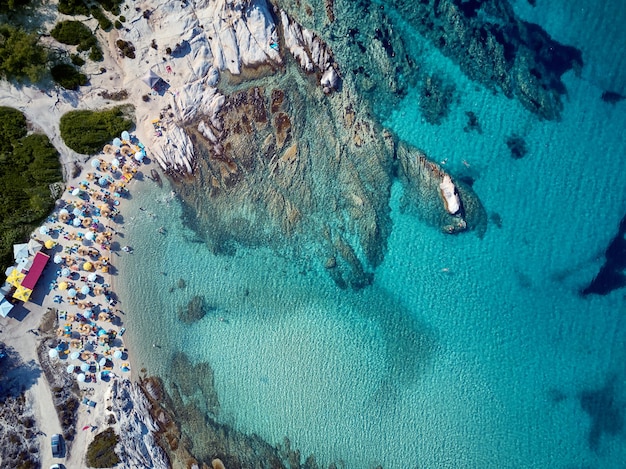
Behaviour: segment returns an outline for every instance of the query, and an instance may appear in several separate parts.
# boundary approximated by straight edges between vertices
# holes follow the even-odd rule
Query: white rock
[[[460,199],[457,192],[456,188],[449,175],[446,174],[443,179],[439,186],[443,197],[446,210],[451,214],[454,215],[458,213],[460,209]]]

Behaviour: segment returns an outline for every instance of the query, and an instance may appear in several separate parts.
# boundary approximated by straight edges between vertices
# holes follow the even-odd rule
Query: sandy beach
[[[154,164],[141,164],[131,155],[125,160],[122,152],[127,153],[130,146],[126,144],[117,147],[107,146],[107,152],[92,158],[93,165],[85,169],[78,177],[67,181],[67,189],[47,221],[30,238],[39,242],[51,258],[29,302],[17,305],[8,317],[2,320],[2,341],[19,354],[24,363],[38,364],[29,372],[38,376],[26,393],[38,423],[42,463],[44,467],[54,462],[50,453],[50,435],[63,432],[52,399],[50,386],[41,370],[36,351],[43,338],[53,336],[46,342],[58,345],[48,350],[53,373],[67,373],[76,381],[81,398],[75,425],[77,431],[74,440],[69,442],[65,462],[68,467],[83,467],[86,448],[98,430],[107,426],[107,401],[110,397],[110,388],[114,380],[131,380],[132,355],[123,342],[124,313],[116,299],[115,288],[115,257],[122,255],[132,255],[131,240],[124,238],[123,210],[126,202],[125,195],[133,188],[135,176],[145,180]],[[54,314],[56,323],[53,333],[46,335],[39,326],[46,312]],[[135,151],[139,142],[132,136]],[[118,165],[128,171],[116,170]]]

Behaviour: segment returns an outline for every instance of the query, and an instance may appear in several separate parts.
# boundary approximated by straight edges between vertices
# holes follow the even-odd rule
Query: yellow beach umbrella
[[[52,249],[56,244],[56,242],[50,239],[50,240],[45,241],[45,245],[46,249]]]
[[[92,262],[85,262],[83,265],[83,269],[86,271],[90,271],[93,267],[94,266],[90,263]]]
[[[33,291],[20,285],[17,289],[13,295],[13,298],[20,300],[25,302],[28,301]]]
[[[18,287],[21,285],[21,281],[25,278],[25,274],[21,273],[18,269],[14,269],[7,278],[7,282],[12,285],[16,287]]]
[[[60,290],[64,291],[68,289],[68,283],[64,281],[62,282],[60,282],[58,286],[59,290]]]

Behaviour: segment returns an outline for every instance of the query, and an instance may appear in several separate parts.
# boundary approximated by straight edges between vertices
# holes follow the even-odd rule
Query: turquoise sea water
[[[447,164],[453,175],[469,175],[475,179],[474,189],[489,212],[501,215],[501,229],[492,223],[482,240],[473,233],[450,237],[399,210],[403,188],[395,185],[391,202],[394,223],[384,263],[377,269],[374,285],[360,292],[340,291],[325,274],[263,249],[239,250],[234,257],[214,257],[192,231],[183,226],[181,205],[151,183],[137,184],[126,217],[128,242],[136,251],[117,260],[122,276],[121,297],[137,366],[170,379],[169,360],[175,350],[184,350],[193,362],[208,361],[214,370],[222,420],[241,431],[258,434],[272,444],[287,436],[303,455],[314,454],[319,462],[343,461],[348,468],[367,468],[381,463],[385,468],[619,468],[626,462],[626,359],[624,289],[602,296],[580,297],[579,292],[595,276],[604,260],[603,253],[626,212],[625,155],[626,102],[609,105],[599,99],[606,88],[626,94],[626,68],[619,66],[625,51],[614,49],[626,39],[619,36],[626,10],[619,2],[606,2],[600,7],[538,0],[535,9],[521,0],[514,5],[521,16],[541,25],[558,40],[582,48],[585,65],[580,78],[569,72],[564,79],[568,90],[561,122],[538,121],[518,104],[468,81],[451,62],[419,40],[406,25],[398,24],[412,40],[414,57],[453,78],[459,98],[441,127],[423,123],[417,109],[417,93],[410,93],[382,122],[401,138]],[[189,326],[179,322],[176,311],[196,294],[202,294],[213,308],[203,320]],[[522,160],[511,159],[505,140],[510,134],[522,135],[530,151]],[[463,132],[469,110],[477,114],[483,133]],[[186,287],[177,287],[178,278],[185,279]]]

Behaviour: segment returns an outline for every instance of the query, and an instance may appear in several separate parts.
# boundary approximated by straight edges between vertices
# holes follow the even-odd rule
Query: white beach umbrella
[[[128,131],[123,131],[121,134],[121,139],[127,141],[131,140],[130,139],[130,135]]]
[[[99,168],[101,163],[99,159],[95,158],[91,160],[91,166],[95,168]]]
[[[95,235],[92,231],[88,231],[85,235],[85,239],[90,240],[88,241],[93,241],[95,239]]]
[[[69,211],[65,208],[64,208],[59,211],[60,216],[61,215],[69,215]]]
[[[58,254],[54,256],[53,261],[55,264],[59,264],[62,263],[63,259],[60,255],[58,255]]]
[[[115,350],[114,354],[113,352],[113,357],[117,359],[118,359],[122,358],[123,354],[123,352],[122,351],[118,349],[119,350]]]
[[[70,269],[66,267],[61,270],[61,276],[66,277],[68,277],[71,273]]]
[[[70,358],[74,360],[78,359],[80,356],[80,352],[76,351],[75,351],[71,353]]]
[[[87,277],[89,281],[94,282],[97,280],[97,274],[94,272],[90,273]]]
[[[89,294],[91,290],[89,286],[85,285],[83,285],[80,290],[83,295],[85,295]]]
[[[79,375],[78,373],[77,380],[80,382],[85,382],[86,378],[86,375],[84,373],[80,373]]]
[[[93,315],[93,311],[91,309],[87,309],[83,314],[85,318],[90,319]]]
[[[75,366],[73,365],[68,365],[67,370],[66,368],[67,373],[73,373],[74,371]]]
[[[53,348],[49,350],[48,354],[50,358],[57,358],[58,356],[58,350],[57,352],[56,348]]]
[[[107,362],[107,358],[105,357],[104,357],[100,359],[99,364],[102,367],[106,366]]]
[[[81,226],[81,220],[78,218],[74,218],[72,222],[72,224],[74,227],[78,227]]]
[[[39,229],[39,233],[43,235],[47,235],[49,232],[49,227],[45,225],[42,225]]]
[[[117,158],[114,158],[111,162],[111,166],[115,167],[115,168],[119,167],[120,162],[119,161]]]
[[[84,372],[85,372],[89,371],[90,367],[90,365],[86,363],[82,363],[80,366],[80,369]]]
[[[79,196],[81,192],[79,188],[74,188],[76,189],[72,190],[71,194],[74,196]]]
[[[77,291],[73,288],[68,291],[68,297],[72,298],[77,296]]]

